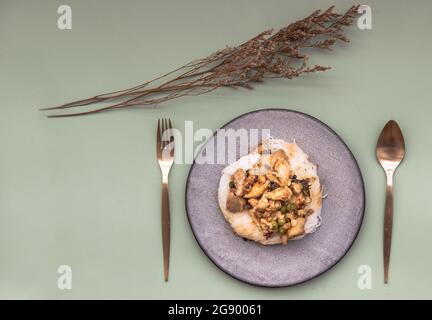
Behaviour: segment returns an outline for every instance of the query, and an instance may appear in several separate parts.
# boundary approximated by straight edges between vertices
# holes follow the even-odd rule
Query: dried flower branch
[[[358,13],[358,6],[353,6],[344,14],[335,13],[333,6],[323,12],[318,10],[302,20],[295,22],[273,34],[272,30],[265,31],[237,47],[228,47],[202,59],[194,61],[162,76],[135,87],[124,90],[108,93],[54,107],[41,109],[42,110],[57,110],[89,105],[102,102],[118,102],[108,106],[82,112],[50,115],[48,117],[60,117],[85,115],[108,110],[137,106],[153,105],[184,96],[199,95],[209,92],[221,87],[240,88],[252,89],[252,84],[263,81],[267,78],[283,78],[292,79],[304,74],[328,70],[330,67],[320,65],[308,66],[308,55],[301,49],[312,48],[330,51],[337,40],[350,42],[344,33],[344,28],[352,25]]]

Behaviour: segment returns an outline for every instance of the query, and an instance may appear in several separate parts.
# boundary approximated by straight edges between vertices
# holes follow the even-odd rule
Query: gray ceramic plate
[[[356,161],[349,149],[339,136],[330,128],[320,121],[308,115],[299,112],[282,109],[265,109],[242,115],[226,124],[222,129],[270,129],[272,137],[290,141],[294,140],[309,155],[312,162],[318,164],[318,173],[325,192],[329,196],[323,201],[322,216],[322,223],[316,232],[300,240],[290,242],[286,245],[264,246],[254,242],[245,240],[235,235],[219,209],[217,195],[220,176],[224,165],[210,164],[198,164],[205,154],[203,150],[197,157],[190,171],[186,188],[186,208],[192,230],[200,246],[205,253],[220,269],[239,280],[255,285],[271,287],[282,287],[297,284],[312,279],[328,270],[343,258],[353,243],[360,229],[364,213],[365,201],[364,187],[360,170]],[[218,137],[214,135],[207,143],[216,145]]]

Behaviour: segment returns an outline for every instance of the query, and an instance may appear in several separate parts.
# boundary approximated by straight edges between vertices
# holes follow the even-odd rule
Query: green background
[[[138,84],[225,46],[237,44],[268,28],[280,28],[334,2],[340,12],[353,4],[346,1],[290,1],[284,0],[188,1],[101,1],[18,1],[0,0],[0,298],[48,298],[61,299],[92,298],[251,298],[255,299],[340,298],[432,298],[432,255],[430,198],[431,114],[432,44],[430,40],[432,1],[369,1],[373,14],[373,30],[349,29],[350,44],[339,46],[331,53],[312,53],[312,61],[332,66],[332,71],[310,75],[294,80],[278,80],[257,86],[253,91],[224,89],[204,96],[183,98],[153,108],[118,111],[77,118],[49,119],[37,109]],[[331,271],[303,285],[282,289],[257,288],[240,282],[219,271],[202,252],[195,241],[187,221],[184,205],[185,182],[190,165],[176,165],[171,172],[172,241],[170,282],[163,283],[160,225],[160,173],[155,157],[156,118],[169,116],[180,130],[184,130],[184,120],[194,120],[194,127],[214,130],[239,114],[265,107],[286,107],[306,112],[324,121],[342,136],[357,158],[365,180],[367,201],[364,223],[356,242],[347,256]],[[382,283],[382,229],[385,181],[383,172],[375,159],[374,148],[379,132],[390,118],[398,121],[406,137],[407,155],[396,175],[394,236],[389,286]],[[60,31],[57,27],[57,7],[68,3],[72,8],[73,30]],[[73,290],[57,289],[57,267],[66,264],[73,269]],[[360,290],[357,286],[359,265],[369,265],[372,269],[372,290]]]

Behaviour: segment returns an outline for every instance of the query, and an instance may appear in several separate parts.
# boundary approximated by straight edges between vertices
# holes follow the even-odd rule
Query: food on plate
[[[291,143],[276,139],[266,139],[253,152],[245,156],[223,169],[218,192],[219,205],[225,218],[230,224],[235,233],[241,237],[258,242],[265,245],[278,244],[286,244],[290,240],[295,240],[313,232],[319,227],[321,221],[322,189],[317,172],[317,166],[309,161],[309,156],[301,150],[295,142]]]

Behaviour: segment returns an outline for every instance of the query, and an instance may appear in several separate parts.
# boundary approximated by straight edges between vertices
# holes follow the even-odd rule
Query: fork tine
[[[164,123],[163,118],[160,119],[161,127],[161,133],[160,131],[161,137],[160,135],[161,139],[160,137],[161,141],[161,149],[163,149],[164,145],[163,137],[164,129]]]
[[[166,118],[163,118],[163,130],[162,134],[165,139],[163,139],[163,148],[165,148],[167,144],[166,138],[167,132],[166,133],[167,129],[167,123]]]
[[[167,118],[165,119],[166,123],[166,132],[167,130],[166,137],[166,146],[167,144],[167,147],[170,142],[170,137],[171,131],[169,125],[168,119]]]
[[[157,144],[156,149],[157,147],[157,154],[159,158],[161,151],[161,134],[160,123],[160,119],[158,119],[157,132]]]
[[[174,156],[174,149],[175,145],[174,136],[172,130],[172,126],[170,118],[169,117],[168,122],[170,133],[170,142],[172,145],[172,149],[171,147],[170,154],[172,156]]]

